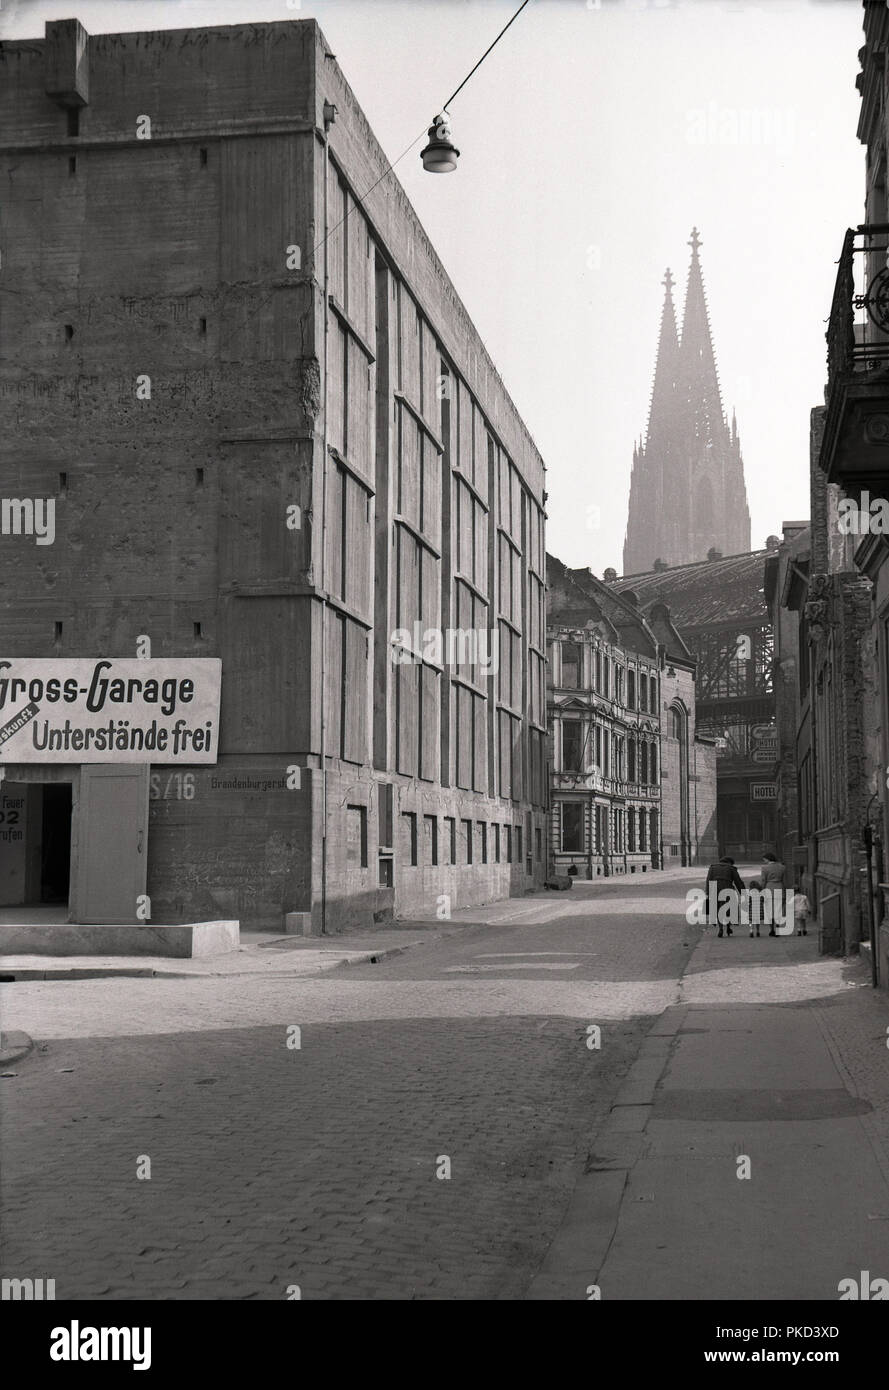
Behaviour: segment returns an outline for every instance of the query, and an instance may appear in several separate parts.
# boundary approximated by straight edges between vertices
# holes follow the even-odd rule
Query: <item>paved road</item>
[[[303,1298],[522,1298],[564,1217],[589,1140],[608,1109],[654,1018],[673,1001],[699,931],[684,922],[685,881],[600,884],[567,895],[505,905],[499,924],[474,928],[376,965],[350,967],[314,979],[112,980],[16,984],[4,987],[4,1029],[28,1031],[40,1045],[2,1084],[3,1275],[56,1278],[57,1298],[287,1298],[297,1285]],[[587,1047],[590,1023],[601,1028],[601,1047]],[[287,1047],[288,1027],[300,1028],[300,1048]]]

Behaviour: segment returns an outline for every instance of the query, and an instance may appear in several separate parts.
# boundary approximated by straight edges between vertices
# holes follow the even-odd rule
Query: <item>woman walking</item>
[[[768,852],[763,855],[763,865],[759,878],[751,882],[751,887],[768,892],[771,896],[771,910],[769,914],[770,927],[769,936],[776,937],[775,923],[782,920],[778,915],[781,907],[786,869],[773,853]],[[750,936],[760,936],[758,916],[755,931],[751,929]]]

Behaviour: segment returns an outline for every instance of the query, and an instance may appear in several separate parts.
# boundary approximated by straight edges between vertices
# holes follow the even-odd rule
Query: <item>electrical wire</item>
[[[451,103],[463,88],[517,18],[529,2],[529,0],[524,0],[519,8],[508,22],[462,82],[444,105],[442,109],[446,111]]]

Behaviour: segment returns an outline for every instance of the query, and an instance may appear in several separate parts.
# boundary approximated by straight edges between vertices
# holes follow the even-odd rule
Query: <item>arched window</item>
[[[674,738],[681,741],[684,735],[684,714],[682,710],[675,706],[671,707],[671,731]]]
[[[561,644],[561,687],[575,689],[580,685],[582,650],[578,644],[564,640]]]
[[[640,672],[639,683],[639,711],[646,712],[648,708],[648,679],[646,674]]]

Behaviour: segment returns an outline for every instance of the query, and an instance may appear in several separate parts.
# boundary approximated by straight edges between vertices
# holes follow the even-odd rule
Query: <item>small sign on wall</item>
[[[21,903],[25,898],[26,873],[27,869],[26,854],[27,847],[26,830],[26,801],[27,789],[23,786],[0,786],[0,905]]]
[[[751,784],[750,791],[752,801],[767,801],[776,799],[776,788],[775,784]]]
[[[119,763],[184,764],[216,763],[217,759],[221,673],[221,660],[217,658],[175,659],[50,659],[0,660],[0,763]]]

